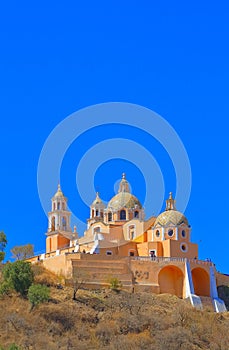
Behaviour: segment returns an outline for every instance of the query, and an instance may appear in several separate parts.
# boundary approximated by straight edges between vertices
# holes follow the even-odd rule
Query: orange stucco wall
[[[204,267],[196,267],[191,270],[195,294],[201,296],[210,296],[210,279],[209,274]]]
[[[184,252],[181,250],[181,246],[183,243],[184,242],[172,240],[168,239],[169,240],[162,241],[163,248],[164,252],[163,251],[163,256],[168,257],[180,257],[193,259],[194,257],[198,258],[198,245],[190,242],[185,242],[186,248],[187,246],[187,250],[188,251]]]

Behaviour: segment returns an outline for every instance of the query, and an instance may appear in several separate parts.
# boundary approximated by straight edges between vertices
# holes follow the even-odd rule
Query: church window
[[[173,230],[169,230],[168,233],[168,234],[171,238],[173,235]]]
[[[159,237],[160,235],[160,231],[158,229],[156,232],[156,237]]]
[[[53,208],[54,212],[56,209],[56,205],[57,204],[53,203]]]
[[[129,256],[135,256],[135,252],[136,251],[133,250],[129,251]]]
[[[121,210],[120,213],[120,220],[126,220],[126,211],[125,210]]]
[[[66,219],[64,216],[62,219],[62,225],[64,230],[66,230]]]
[[[186,235],[186,234],[185,230],[182,230],[182,237],[185,237]]]
[[[181,243],[180,248],[182,252],[187,252],[188,248],[186,244],[185,243]]]
[[[65,210],[65,203],[63,201],[62,206],[62,210]]]
[[[54,231],[55,231],[55,218],[53,215],[51,223],[51,230]]]
[[[57,205],[57,210],[60,210],[60,202],[58,202]]]
[[[99,216],[99,212],[100,211],[96,210],[96,216]]]
[[[108,221],[112,221],[112,213],[109,212],[108,215]]]
[[[139,218],[139,212],[137,211],[134,212],[134,217],[137,218]]]
[[[113,254],[112,251],[106,251],[106,255],[112,255]]]

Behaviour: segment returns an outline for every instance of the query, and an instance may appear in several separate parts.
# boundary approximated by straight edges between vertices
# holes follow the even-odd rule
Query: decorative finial
[[[173,199],[172,192],[171,193],[170,191],[168,200],[166,200],[166,210],[176,210],[175,200]]]
[[[126,174],[124,173],[122,173],[122,180],[120,181],[118,193],[123,192],[129,192],[130,194],[130,190],[128,181],[126,179]]]

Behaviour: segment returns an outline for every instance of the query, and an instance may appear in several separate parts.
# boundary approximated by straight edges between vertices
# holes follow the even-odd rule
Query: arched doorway
[[[205,269],[199,267],[192,269],[192,277],[194,289],[195,294],[199,296],[210,296],[210,280],[209,275]]]
[[[158,279],[160,288],[160,293],[167,293],[175,295],[182,298],[183,296],[183,285],[184,277],[182,272],[178,267],[174,266],[167,266],[163,268],[162,269],[159,273]]]

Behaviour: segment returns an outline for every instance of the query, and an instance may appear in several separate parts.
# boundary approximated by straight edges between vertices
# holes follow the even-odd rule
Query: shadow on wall
[[[181,298],[183,297],[183,287],[184,277],[182,272],[178,267],[169,265],[165,267],[159,272],[159,276],[158,276],[160,288],[160,293],[168,293],[173,294]]]
[[[223,300],[225,304],[228,311],[229,311],[229,286],[222,285],[217,287],[218,291],[219,298]]]
[[[192,269],[192,276],[195,294],[199,296],[210,296],[210,278],[208,273],[203,269],[199,267]]]

